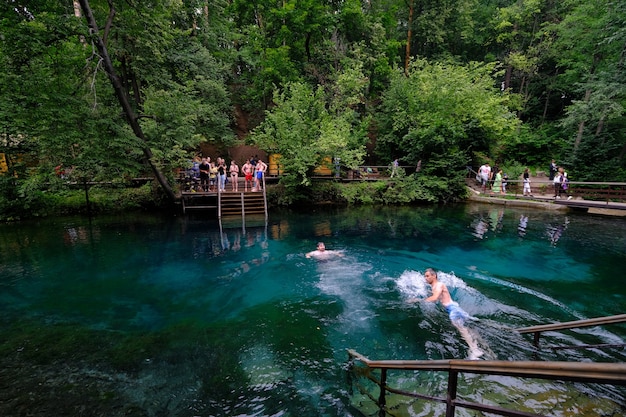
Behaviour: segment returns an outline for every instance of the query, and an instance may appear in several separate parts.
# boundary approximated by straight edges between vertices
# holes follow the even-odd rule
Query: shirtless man
[[[267,165],[260,159],[258,159],[255,165],[255,183],[254,187],[251,191],[261,191],[261,185],[263,178],[265,172],[267,168]]]
[[[470,349],[469,358],[473,360],[477,359],[484,354],[479,348],[476,341],[474,340],[469,331],[465,326],[465,321],[470,318],[469,314],[462,309],[459,304],[453,301],[448,290],[446,285],[442,282],[438,281],[437,274],[432,268],[427,268],[424,274],[426,282],[431,286],[432,292],[432,296],[422,299],[412,298],[406,301],[412,304],[419,301],[434,302],[439,301],[446,310],[452,323],[457,329],[468,345]]]
[[[251,190],[252,188],[253,174],[254,168],[249,159],[248,159],[242,167],[241,170],[244,175],[245,179],[244,186],[245,184],[245,191],[248,191],[248,185],[250,185]]]
[[[342,257],[344,256],[343,251],[331,250],[326,250],[325,245],[322,241],[317,244],[317,250],[309,252],[305,254],[306,258],[314,258],[320,260],[326,260],[332,258],[336,256]]]

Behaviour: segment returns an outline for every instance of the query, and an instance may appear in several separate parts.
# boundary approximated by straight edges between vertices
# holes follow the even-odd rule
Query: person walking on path
[[[480,167],[478,172],[481,183],[481,188],[483,193],[487,192],[486,191],[486,188],[491,176],[491,168],[489,165],[489,163],[485,163]]]
[[[529,171],[529,168],[525,168],[523,175],[523,195],[532,197],[531,187],[530,183],[531,183]]]
[[[392,172],[390,178],[393,178],[397,173],[399,165],[399,162],[397,158],[392,162]]]
[[[500,169],[495,173],[494,177],[493,184],[491,189],[493,193],[497,193],[504,194],[502,190],[502,170]]]
[[[563,170],[565,169],[561,167],[558,171],[558,175],[560,175],[560,180],[559,178],[560,186],[558,194],[558,199],[563,194],[567,195],[567,200],[571,200],[573,196],[570,196],[568,192],[569,184],[569,180],[567,174],[568,173]]]
[[[549,180],[552,181],[554,180],[554,176],[557,174],[558,168],[554,159],[552,159],[549,168]]]
[[[423,299],[413,298],[406,301],[409,303],[413,303],[421,301],[430,302],[439,302],[446,310],[453,325],[459,332],[468,345],[469,349],[469,359],[476,360],[481,357],[484,353],[479,347],[477,343],[465,325],[465,323],[471,316],[461,308],[458,303],[454,302],[451,297],[448,289],[446,285],[438,280],[437,274],[433,268],[427,268],[424,274],[424,278],[431,287],[432,291],[432,296]]]
[[[554,194],[553,199],[558,199],[562,198],[560,196],[562,188],[561,185],[563,172],[557,171],[554,175],[553,180],[554,190]]]

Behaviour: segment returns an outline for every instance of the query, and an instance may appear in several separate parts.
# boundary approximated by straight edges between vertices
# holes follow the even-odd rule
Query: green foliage
[[[388,186],[384,181],[365,181],[356,183],[346,184],[342,186],[341,195],[348,203],[353,205],[358,204],[374,204],[382,202],[383,198],[382,197]]]
[[[563,137],[562,130],[551,124],[547,124],[538,128],[532,129],[526,125],[521,127],[517,135],[513,136],[508,142],[502,143],[502,147],[500,151],[497,155],[499,161],[516,161],[521,165],[542,167],[542,170],[546,170],[550,160],[564,154],[569,147],[569,143],[567,139]],[[479,166],[486,158],[475,159],[474,166]]]
[[[439,201],[450,201],[465,194],[461,185],[465,174],[464,168],[472,162],[472,153],[483,152],[489,155],[498,155],[504,144],[510,143],[514,139],[519,123],[509,108],[511,100],[509,95],[493,88],[492,72],[496,69],[493,65],[475,65],[463,66],[450,63],[445,64],[416,61],[408,78],[399,74],[395,77],[383,98],[378,127],[380,134],[377,144],[377,153],[389,161],[397,157],[411,166],[421,159],[423,166],[420,177],[424,187]]]
[[[288,84],[282,92],[276,92],[274,96],[275,107],[267,113],[264,121],[252,134],[249,141],[271,153],[279,154],[284,173],[281,182],[288,193],[298,194],[301,187],[310,186],[310,178],[315,168],[333,158],[339,158],[343,166],[354,167],[359,165],[365,153],[364,146],[367,138],[364,131],[364,124],[350,105],[358,103],[359,98],[354,96],[355,90],[345,86],[355,79],[354,74],[345,74],[344,78],[339,77],[337,88],[329,101],[328,108],[326,94],[321,87],[314,91],[304,83]]]
[[[449,154],[466,153],[464,160],[459,161],[461,166],[467,165],[470,160],[469,151],[484,151],[489,153],[514,136],[519,123],[509,108],[511,101],[509,95],[493,88],[492,72],[496,69],[493,65],[474,65],[463,66],[450,63],[431,63],[421,59],[413,63],[409,77],[398,74],[393,79],[390,87],[384,95],[378,120],[379,137],[376,150],[380,156],[390,160],[397,156],[406,163],[413,164],[420,160],[431,163],[434,157],[448,158]],[[445,171],[438,174],[445,175]]]
[[[88,187],[89,204],[88,208],[85,191],[80,183],[72,185],[70,189],[68,184],[52,177],[46,186],[41,183],[43,178],[32,176],[26,181],[20,182],[20,186],[12,196],[5,188],[12,184],[6,176],[0,176],[0,185],[2,192],[0,199],[0,221],[11,221],[35,217],[40,217],[57,215],[136,211],[141,210],[149,210],[164,206],[161,195],[153,184],[147,184],[140,187],[127,187],[122,183],[118,187],[110,186],[104,187],[92,186]],[[11,195],[12,199],[5,197]]]
[[[341,197],[340,201],[344,201],[352,205],[369,205],[373,204],[396,205],[423,203],[432,203],[443,201],[449,197],[448,183],[446,179],[429,176],[421,176],[415,174],[387,181],[367,181],[344,184],[340,184]],[[460,194],[456,197],[462,197],[464,194]]]
[[[397,157],[407,166],[422,160],[425,169],[413,183],[403,177],[382,191],[371,185],[357,185],[373,196],[350,191],[349,201],[393,201],[393,187],[401,187],[396,201],[449,201],[464,191],[455,184],[466,165],[490,161],[508,166],[544,167],[554,157],[579,179],[616,180],[623,178],[626,167],[624,47],[626,43],[626,3],[622,0],[506,1],[440,0],[360,2],[243,0],[140,2],[94,0],[90,2],[113,64],[147,140],[139,140],[124,118],[98,51],[91,43],[85,18],[76,17],[72,2],[41,1],[12,4],[0,9],[0,149],[16,161],[23,156],[29,165],[10,167],[17,176],[0,178],[0,210],[4,218],[20,218],[20,209],[32,215],[80,209],[80,196],[66,196],[66,186],[51,173],[59,165],[72,172],[68,180],[124,182],[125,178],[149,175],[144,152],[147,143],[152,154],[151,163],[168,178],[205,142],[226,149],[241,137],[257,126],[249,141],[270,152],[281,154],[285,172],[278,202],[288,204],[312,197],[311,178],[316,167],[337,157],[345,168],[363,164],[384,165]],[[395,68],[404,63],[410,5],[413,9],[410,70],[407,77]],[[320,192],[319,197],[343,199],[332,188]],[[366,142],[376,146],[374,154],[366,154]],[[94,207],[103,207],[94,189]]]
[[[314,182],[309,191],[306,200],[301,201],[303,204],[311,201],[320,202],[327,202],[345,204],[344,198],[342,194],[342,188],[340,183],[332,181],[323,180],[323,181]]]

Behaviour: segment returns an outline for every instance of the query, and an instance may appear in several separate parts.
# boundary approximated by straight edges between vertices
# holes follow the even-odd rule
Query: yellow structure
[[[271,176],[277,176],[281,175],[284,171],[283,172],[283,167],[280,163],[281,154],[270,154],[268,158],[268,174]]]
[[[281,154],[270,154],[268,157],[268,172],[269,176],[281,176],[284,172],[284,167],[280,162]],[[314,174],[320,176],[329,176],[333,175],[334,169],[333,163],[331,157],[325,157],[322,162],[319,166],[314,169]]]
[[[8,166],[6,158],[6,156],[4,153],[0,153],[0,173],[7,173],[8,171]]]
[[[314,170],[314,174],[322,176],[331,176],[333,173],[333,166],[332,161],[330,157],[325,157],[320,165]]]

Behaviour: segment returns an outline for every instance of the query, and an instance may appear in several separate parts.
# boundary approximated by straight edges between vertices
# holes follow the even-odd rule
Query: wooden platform
[[[583,209],[597,208],[598,209],[622,210],[626,210],[626,203],[615,202],[605,201],[596,201],[576,199],[569,200],[565,199],[555,199],[554,204],[567,206],[572,208]]]

